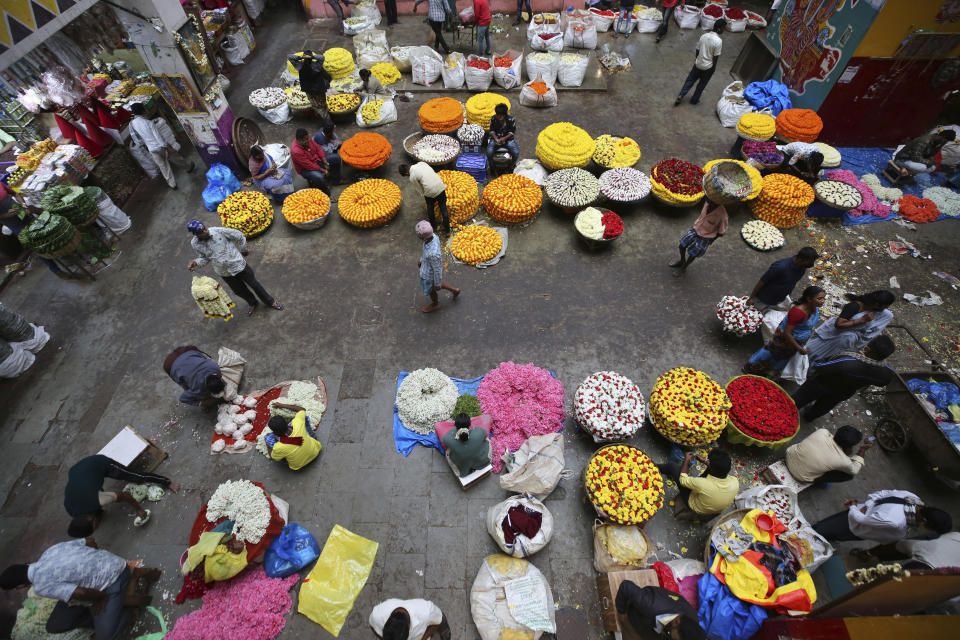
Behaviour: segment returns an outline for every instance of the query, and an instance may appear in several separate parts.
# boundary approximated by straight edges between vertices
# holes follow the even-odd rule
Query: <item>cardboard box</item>
[[[629,571],[618,571],[600,574],[597,578],[597,585],[600,598],[601,613],[604,630],[608,632],[622,632],[624,640],[632,640],[639,637],[629,629],[621,629],[615,605],[615,599],[621,583],[626,580],[630,580],[640,587],[653,586],[659,586],[656,572],[651,569]]]

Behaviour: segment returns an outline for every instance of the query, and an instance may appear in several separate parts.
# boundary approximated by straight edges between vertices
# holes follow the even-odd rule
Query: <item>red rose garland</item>
[[[624,228],[622,220],[615,212],[607,211],[601,216],[601,221],[604,226],[604,230],[603,239],[610,239],[615,238],[622,234]]]

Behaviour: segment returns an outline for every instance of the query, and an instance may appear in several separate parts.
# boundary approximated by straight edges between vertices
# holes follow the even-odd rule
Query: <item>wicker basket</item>
[[[330,215],[329,208],[328,211],[323,215],[309,221],[294,223],[289,223],[295,227],[302,230],[314,230],[324,226]]]
[[[626,522],[618,520],[605,512],[594,503],[586,487],[586,474],[591,462],[599,453],[608,448],[616,446],[623,446],[638,450],[645,455],[638,447],[621,443],[614,443],[598,448],[590,458],[584,467],[582,475],[582,480],[587,498],[590,503],[593,507],[598,517],[605,521],[623,525],[643,525],[649,518],[635,522]],[[649,517],[653,518],[654,513]]]
[[[695,201],[689,203],[685,203],[666,200],[652,191],[651,192],[656,200],[667,206],[675,208],[686,208],[699,206],[703,199],[703,195]]]
[[[741,154],[745,162],[749,162],[757,168],[761,170],[769,170],[774,169],[782,165],[783,159],[781,159],[781,162],[774,164],[769,164],[761,163],[747,155],[745,152],[741,151]],[[783,153],[780,157],[784,158]]]
[[[70,254],[76,251],[82,241],[81,233],[77,230],[71,240],[61,248],[49,254],[36,253],[37,256],[48,259],[56,259]]]
[[[841,207],[821,197],[815,188],[814,189],[815,199],[822,204],[835,210],[842,211],[847,211],[858,208],[863,204],[863,198],[861,193],[860,195],[860,200],[856,205],[849,207]],[[822,182],[841,182],[843,181],[829,180],[819,181]],[[842,184],[848,184],[847,182]]]
[[[708,571],[710,567],[710,560],[713,554],[711,553],[712,547],[712,539],[715,532],[720,526],[731,520],[735,520],[739,522],[745,515],[751,511],[750,509],[737,509],[721,516],[711,529],[707,537],[704,553],[704,562]]]
[[[415,144],[424,137],[431,134],[421,131],[409,135],[403,139],[402,146],[406,154],[412,161],[416,162],[418,161],[412,150],[414,144]]]
[[[713,202],[719,204],[733,204],[741,201],[752,192],[752,180],[746,170],[740,165],[735,162],[721,162],[711,168],[709,172],[703,177],[703,186],[706,197]],[[727,182],[733,189],[733,193],[726,192],[721,189],[722,182]]]
[[[735,444],[773,449],[777,449],[789,444],[799,431],[799,415],[798,415],[796,428],[793,434],[780,440],[774,441],[765,441],[754,438],[740,431],[732,419],[729,420],[725,432],[728,441]],[[724,386],[724,389],[735,380],[747,377],[759,378],[764,380],[777,387],[793,404],[793,400],[787,392],[780,386],[764,377],[746,374],[745,375],[735,376],[729,379]]]

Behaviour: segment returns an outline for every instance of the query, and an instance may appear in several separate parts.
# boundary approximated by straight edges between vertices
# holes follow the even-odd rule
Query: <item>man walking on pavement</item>
[[[150,119],[146,117],[146,110],[142,103],[135,103],[130,107],[134,117],[130,123],[130,132],[132,140],[139,146],[145,146],[169,186],[175,189],[177,186],[170,163],[171,157],[169,150],[176,152],[180,151],[180,146],[166,121],[161,117]],[[195,163],[191,161],[185,172],[190,173],[195,169]],[[176,160],[179,165],[179,156],[173,155]]]
[[[284,306],[272,297],[257,280],[253,270],[247,263],[243,256],[247,254],[246,239],[243,233],[237,230],[223,227],[214,227],[208,228],[199,220],[191,220],[186,227],[194,236],[190,244],[198,254],[197,259],[188,262],[188,269],[193,270],[197,267],[203,267],[209,262],[213,263],[214,272],[226,282],[234,293],[248,303],[247,316],[252,315],[258,305],[257,297],[266,305],[280,311],[284,310]]]
[[[415,231],[423,242],[423,247],[421,259],[418,265],[420,273],[420,281],[423,294],[429,296],[432,304],[422,308],[423,313],[429,313],[439,309],[438,293],[442,288],[452,292],[454,300],[460,295],[460,289],[447,285],[443,280],[443,263],[438,235],[434,234],[432,225],[424,219],[416,224]]]
[[[720,37],[726,26],[726,19],[720,18],[714,24],[713,30],[702,35],[697,46],[695,63],[688,75],[673,106],[679,105],[689,90],[697,83],[697,87],[690,101],[691,104],[698,104],[702,93],[713,74],[722,49],[722,41]]]
[[[655,43],[659,43],[666,34],[668,30],[669,21],[676,8],[676,6],[679,0],[660,0],[662,15],[662,21],[660,26],[657,31],[657,35]],[[685,0],[682,0],[682,4],[685,5]]]

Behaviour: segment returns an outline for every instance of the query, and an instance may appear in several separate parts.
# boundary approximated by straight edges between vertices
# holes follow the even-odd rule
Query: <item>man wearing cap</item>
[[[421,288],[423,294],[429,296],[432,304],[422,308],[423,313],[431,313],[439,308],[438,293],[440,289],[446,289],[452,293],[455,300],[460,294],[460,289],[452,287],[443,281],[443,264],[439,239],[434,233],[432,225],[427,220],[421,220],[416,225],[415,230],[418,236],[423,242],[422,258],[418,264],[419,268]]]
[[[197,259],[189,261],[188,267],[191,271],[212,261],[215,273],[223,278],[233,292],[249,304],[247,315],[252,315],[258,304],[257,297],[266,305],[282,312],[284,306],[272,297],[257,280],[253,270],[246,262],[243,256],[247,254],[246,239],[243,233],[237,230],[223,227],[214,227],[208,228],[199,220],[191,220],[186,227],[194,236],[190,244],[198,254]]]

